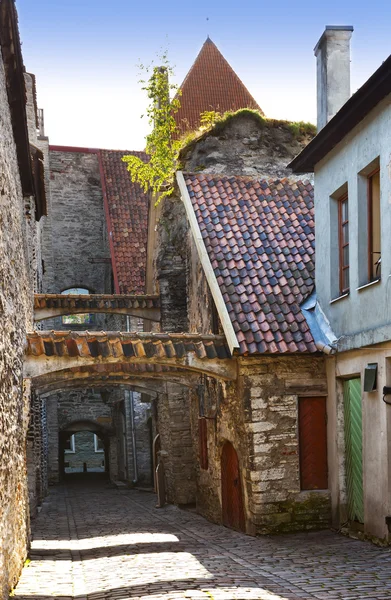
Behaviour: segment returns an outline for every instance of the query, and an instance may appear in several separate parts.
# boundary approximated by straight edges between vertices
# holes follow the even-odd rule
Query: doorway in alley
[[[364,523],[364,504],[363,481],[363,465],[362,452],[363,446],[362,423],[362,405],[361,382],[360,378],[354,378],[344,382],[344,416],[345,438],[346,472],[346,478],[348,502],[348,516],[351,521],[355,521],[359,523]]]
[[[241,479],[238,457],[235,449],[231,443],[226,441],[222,449],[221,462],[222,507],[222,516],[224,525],[233,529],[245,532],[245,520],[243,502]]]

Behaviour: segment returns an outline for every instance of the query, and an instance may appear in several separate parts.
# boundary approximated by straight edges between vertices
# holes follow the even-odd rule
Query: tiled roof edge
[[[176,176],[177,181],[181,194],[182,199],[190,225],[191,231],[197,250],[200,260],[203,269],[218,312],[231,354],[240,347],[225,303],[206,249],[192,205],[182,171],[177,171]]]
[[[120,293],[117,270],[116,261],[115,250],[113,240],[112,226],[111,223],[109,207],[107,195],[105,175],[103,165],[101,152],[102,151],[98,150],[98,157],[99,169],[101,180],[102,191],[104,204],[104,211],[106,219],[106,224],[108,232],[109,245],[111,258],[113,275],[114,281],[114,286],[116,294]]]

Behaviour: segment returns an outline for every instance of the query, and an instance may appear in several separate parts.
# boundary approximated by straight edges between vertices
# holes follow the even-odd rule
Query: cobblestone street
[[[391,550],[378,548],[371,544],[353,540],[328,532],[272,537],[252,538],[209,523],[199,516],[172,506],[156,510],[154,495],[146,492],[113,489],[107,482],[100,481],[86,485],[74,483],[67,486],[54,488],[35,522],[30,564],[26,565],[13,596],[18,600],[45,600],[50,598],[90,600],[145,599],[262,599],[266,600],[343,599],[391,599]]]

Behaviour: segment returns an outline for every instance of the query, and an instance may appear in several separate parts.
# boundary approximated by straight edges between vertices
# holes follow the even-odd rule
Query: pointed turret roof
[[[180,87],[182,94],[180,98],[181,107],[175,116],[178,127],[183,131],[198,128],[200,123],[200,113],[207,111],[214,111],[223,113],[229,110],[235,111],[245,107],[257,110],[263,114],[262,110],[213,42],[208,36],[188,74]]]

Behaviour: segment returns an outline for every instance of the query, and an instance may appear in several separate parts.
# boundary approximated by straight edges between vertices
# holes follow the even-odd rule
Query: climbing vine
[[[173,75],[173,70],[168,61],[167,51],[159,59],[159,67],[153,64],[148,66],[140,65],[141,70],[147,74],[150,78],[140,81],[142,88],[147,94],[149,102],[146,112],[149,124],[152,128],[151,132],[146,138],[146,152],[149,156],[149,161],[145,162],[137,156],[127,155],[121,158],[126,164],[132,180],[139,183],[145,192],[150,191],[158,196],[158,201],[172,193],[175,173],[177,166],[179,152],[181,144],[178,138],[178,130],[174,116],[180,106],[180,91],[175,84],[169,83]],[[169,98],[174,94],[174,100]]]

